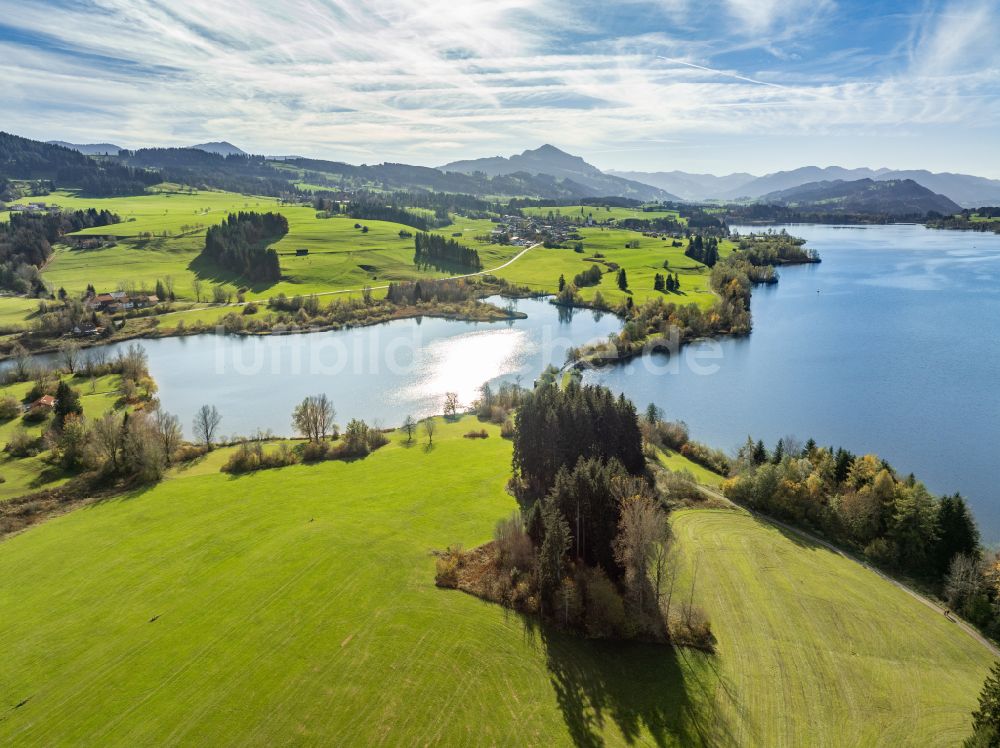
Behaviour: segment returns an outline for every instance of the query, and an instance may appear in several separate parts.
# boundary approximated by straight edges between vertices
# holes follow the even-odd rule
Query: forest
[[[142,194],[146,188],[164,180],[158,173],[141,168],[135,168],[107,159],[98,161],[68,148],[27,139],[0,131],[0,179],[36,179],[49,180],[55,188],[78,187],[84,195],[102,197]]]
[[[418,265],[430,265],[442,267],[453,266],[458,266],[475,270],[483,269],[482,262],[476,250],[465,246],[450,238],[446,238],[440,235],[420,232],[414,236],[415,248],[414,262]]]
[[[555,626],[592,638],[627,639],[681,643],[711,650],[714,641],[705,615],[689,607],[684,618],[670,619],[670,595],[666,588],[669,532],[665,514],[646,466],[641,429],[634,404],[602,387],[579,385],[574,379],[564,389],[543,378],[531,392],[517,389],[493,393],[484,386],[482,399],[476,406],[481,416],[517,406],[512,430],[514,474],[508,487],[517,498],[521,510],[497,523],[491,543],[468,552],[452,546],[437,559],[437,585],[458,588],[512,608],[538,615]]]
[[[241,211],[237,214],[230,214],[222,224],[209,228],[206,234],[205,245],[201,255],[218,266],[255,282],[275,282],[281,278],[280,262],[276,251],[268,246],[277,241],[288,232],[288,221],[282,214],[246,212]]]
[[[20,293],[46,293],[47,290],[38,271],[52,255],[52,244],[60,240],[65,234],[96,226],[102,226],[120,223],[120,217],[106,210],[91,209],[63,213],[29,214],[13,213],[7,223],[0,223],[0,287]]]

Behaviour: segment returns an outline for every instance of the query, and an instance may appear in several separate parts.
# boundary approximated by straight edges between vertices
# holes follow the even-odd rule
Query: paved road
[[[812,534],[766,515],[736,505],[722,494],[707,486],[699,486],[702,492],[735,508],[744,509],[760,520],[781,528],[806,540],[817,544],[849,560],[859,564],[908,594],[923,604],[944,616],[947,609],[913,589],[872,566],[865,561]],[[947,617],[970,636],[984,646],[996,657],[1000,660],[1000,649],[981,634],[976,628],[949,612]]]

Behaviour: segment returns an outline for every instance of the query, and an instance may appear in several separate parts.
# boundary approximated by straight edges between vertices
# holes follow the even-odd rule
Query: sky
[[[136,147],[227,140],[252,153],[310,156],[354,163],[402,162],[433,166],[462,158],[508,155],[549,142],[604,169],[761,174],[805,165],[906,168],[966,172],[1000,179],[1000,0],[393,0],[203,1],[175,0],[0,0],[0,129],[29,137]]]

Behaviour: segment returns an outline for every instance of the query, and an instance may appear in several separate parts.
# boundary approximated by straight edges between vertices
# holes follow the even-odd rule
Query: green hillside
[[[720,644],[716,656],[649,645],[596,643],[539,630],[515,614],[457,592],[434,588],[432,551],[458,541],[469,547],[488,539],[492,524],[515,506],[504,490],[512,448],[491,426],[487,440],[462,439],[475,420],[441,426],[432,449],[397,437],[365,460],[295,467],[236,478],[215,472],[216,457],[172,476],[159,486],[58,517],[0,543],[0,637],[5,661],[0,671],[0,743],[122,745],[164,744],[269,745],[280,743],[412,745],[438,742],[474,744],[838,745],[864,743],[951,745],[963,734],[990,657],[986,650],[935,613],[864,569],[822,549],[807,546],[738,512],[687,511],[674,519],[680,568],[677,594],[687,594],[695,558],[699,567],[694,598],[707,609]]]

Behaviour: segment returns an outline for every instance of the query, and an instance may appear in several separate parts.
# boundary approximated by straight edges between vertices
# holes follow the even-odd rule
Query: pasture
[[[633,208],[610,206],[577,205],[575,206],[543,207],[526,207],[521,210],[526,215],[531,215],[546,218],[551,213],[557,217],[565,217],[571,220],[591,218],[598,223],[610,220],[621,220],[631,218],[643,220],[652,220],[658,218],[671,218],[685,224],[687,220],[680,217],[678,211],[672,210],[646,210],[642,208]]]
[[[990,657],[986,651],[944,619],[856,564],[793,539],[739,511],[684,511],[674,518],[677,599],[690,594],[694,563],[698,568],[694,599],[707,609],[719,643],[717,655],[650,645],[601,643],[565,636],[476,598],[434,587],[434,550],[458,542],[470,547],[489,540],[493,524],[516,506],[505,490],[512,449],[492,425],[483,441],[461,437],[480,422],[470,417],[440,425],[431,449],[422,434],[411,444],[395,433],[390,444],[363,460],[304,465],[235,478],[217,472],[222,454],[173,473],[160,485],[63,515],[0,543],[0,640],[5,643],[4,668],[0,669],[0,741],[22,745],[253,744],[298,743],[408,745],[436,742],[474,744],[842,745],[883,741],[898,745],[952,745],[962,736]]]

